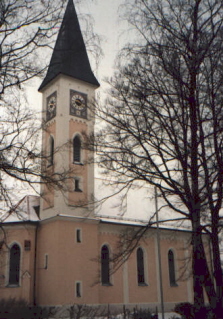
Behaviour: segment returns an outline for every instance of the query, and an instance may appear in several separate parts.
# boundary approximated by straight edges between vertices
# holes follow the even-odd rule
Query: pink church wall
[[[109,304],[116,303],[120,304],[124,303],[123,293],[123,273],[122,266],[121,268],[117,270],[114,274],[111,274],[111,286],[103,286],[100,281],[98,285],[99,291],[99,300],[101,304]],[[107,245],[109,249],[109,251],[111,258],[113,257],[116,250],[117,240],[117,235],[116,233],[108,232],[104,232],[103,232],[102,228],[99,234],[99,240],[98,253],[100,256],[101,249],[103,245]],[[113,268],[111,264],[111,273]],[[99,281],[101,277],[100,275],[99,279]],[[100,269],[101,271],[101,266]]]
[[[6,243],[9,248],[15,243],[19,246],[21,250],[20,265],[20,276],[19,285],[14,287],[8,287],[9,271],[9,249],[4,245],[1,250],[0,255],[1,264],[0,271],[0,275],[1,279],[0,284],[0,294],[2,299],[14,298],[19,299],[21,298],[26,300],[28,303],[32,304],[34,295],[33,290],[34,271],[35,249],[35,226],[30,224],[25,224],[21,225],[17,224],[17,225],[8,226],[4,226],[4,229],[6,237]],[[29,251],[24,251],[24,244],[25,240],[29,240],[31,242],[31,246]]]
[[[144,254],[145,265],[144,263],[145,271],[145,278],[147,286],[139,286],[137,278],[137,260],[136,251],[134,251],[130,258],[128,262],[130,279],[129,284],[129,288],[130,292],[129,299],[130,303],[146,303],[151,302],[153,303],[158,301],[157,296],[157,276],[158,276],[156,264],[155,243],[154,237],[149,237],[139,243],[138,247],[142,247]]]
[[[158,269],[156,245],[156,235],[155,230],[150,230],[144,239],[139,242],[137,246],[143,248],[145,263],[145,280],[147,285],[139,286],[137,279],[137,266],[136,249],[126,263],[111,275],[111,286],[105,286],[101,285],[101,267],[99,258],[102,246],[107,244],[112,258],[116,251],[116,247],[119,236],[127,226],[105,223],[101,223],[97,220],[71,217],[57,216],[41,222],[38,229],[38,235],[36,297],[37,304],[44,306],[50,306],[80,304],[127,305],[157,305],[159,301],[159,292]],[[1,279],[1,297],[6,298],[12,297],[25,299],[32,304],[34,296],[33,288],[35,251],[35,226],[26,225],[16,227],[14,224],[13,228],[7,227],[7,239],[9,246],[15,242],[21,246],[21,283],[19,287],[13,288],[7,288],[8,265],[2,266],[0,275],[5,275],[4,284]],[[171,309],[176,302],[191,300],[191,281],[178,281],[176,287],[171,287],[169,282],[168,261],[167,254],[169,249],[174,250],[176,261],[176,278],[181,273],[186,254],[185,248],[189,238],[188,233],[163,230],[161,234],[161,244],[162,266],[164,299]],[[81,297],[76,296],[75,287],[76,281],[81,283]],[[24,240],[31,240],[31,251],[24,251]],[[81,230],[81,243],[76,242],[76,229]],[[48,255],[48,261],[47,270],[45,256]]]
[[[97,279],[98,269],[98,264],[95,258],[97,255],[97,225],[78,221],[72,222],[72,219],[58,220],[43,223],[39,231],[39,241],[38,258],[39,262],[38,269],[38,303],[42,305],[55,305],[79,303],[84,304],[98,303],[98,297],[97,286],[94,284]],[[82,297],[76,297],[75,292],[75,283],[81,281]],[[82,237],[82,243],[77,243],[75,238],[76,234],[75,232],[77,228],[81,229]],[[44,255],[48,253],[48,269],[44,269]]]
[[[120,303],[136,305],[137,304],[153,304],[155,305],[159,303],[159,283],[158,262],[156,236],[156,231],[152,228],[145,237],[138,243],[137,248],[142,247],[144,254],[144,259],[145,279],[146,285],[138,286],[137,269],[137,264],[136,249],[131,255],[125,264],[115,273],[111,277],[112,287],[105,287],[100,285],[99,289],[100,303],[115,303],[120,304]],[[185,247],[185,242],[187,242],[189,237],[189,233],[178,232],[163,230],[161,238],[162,271],[163,283],[164,301],[173,305],[178,302],[190,300],[191,294],[191,288],[187,283],[191,281],[179,280],[176,287],[171,287],[169,281],[168,250],[173,249],[175,256],[176,280],[182,272],[186,254]],[[111,254],[115,252],[117,238],[124,228],[120,225],[111,225],[100,224],[99,249],[106,243],[111,250]],[[124,282],[128,277],[128,282],[125,286]],[[124,274],[127,271],[127,277]]]
[[[179,233],[175,232],[175,236],[174,235],[174,231],[172,235],[174,238],[171,240],[167,238],[162,238],[161,252],[162,260],[162,266],[163,288],[164,298],[166,302],[171,302],[175,303],[179,302],[183,300],[188,300],[189,297],[188,292],[187,281],[184,280],[188,275],[189,269],[186,269],[185,262],[187,263],[185,251],[186,245],[182,238]],[[175,267],[177,283],[177,286],[173,287],[170,286],[169,277],[168,257],[168,253],[169,249],[173,249],[175,260]],[[168,235],[171,236],[171,234]]]
[[[121,267],[117,272],[113,274],[111,279],[113,286],[109,287],[100,286],[100,303],[128,303],[133,304],[153,303],[157,302],[157,273],[154,242],[154,237],[149,237],[151,238],[144,239],[138,246],[142,247],[144,252],[145,264],[145,274],[147,286],[139,286],[137,279],[137,272],[136,251],[134,251],[126,263],[126,265]],[[122,232],[123,226],[102,225],[101,228],[105,228],[104,233],[101,229],[100,240],[100,245],[108,243],[108,245],[111,249],[111,253],[115,253],[119,232]],[[126,286],[124,282],[126,278],[124,274],[125,270],[127,273],[128,282]]]

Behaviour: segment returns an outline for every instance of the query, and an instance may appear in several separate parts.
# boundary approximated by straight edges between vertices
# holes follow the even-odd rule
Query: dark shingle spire
[[[67,75],[94,85],[98,87],[100,85],[92,72],[85,46],[77,16],[73,2],[73,0],[69,0],[67,6],[62,23],[57,39],[51,59],[50,64],[46,76],[43,81],[39,89],[40,91],[45,86],[58,75],[61,74]]]

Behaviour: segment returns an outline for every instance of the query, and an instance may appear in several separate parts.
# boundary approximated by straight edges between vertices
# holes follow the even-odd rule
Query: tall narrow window
[[[79,162],[77,163],[81,162],[81,141],[79,136],[75,136],[73,140],[73,161],[75,162]]]
[[[79,177],[75,177],[74,180],[74,191],[77,192],[82,192],[81,185],[81,179]]]
[[[48,254],[45,254],[44,259],[44,269],[48,269]]]
[[[170,285],[173,286],[177,286],[176,282],[175,269],[175,265],[174,254],[172,250],[169,250],[168,253],[168,261],[169,273],[169,277]]]
[[[138,248],[137,251],[137,268],[138,284],[140,285],[145,284],[145,280],[144,265],[144,254],[142,248]]]
[[[103,285],[110,285],[110,272],[109,261],[110,259],[109,254],[109,250],[107,246],[105,245],[104,245],[101,250],[101,281]]]
[[[16,244],[15,244],[11,247],[10,252],[9,271],[9,285],[19,285],[20,269],[20,254],[21,256],[20,247]]]
[[[81,229],[76,229],[76,241],[77,243],[81,243],[82,239],[81,236],[82,238],[81,233]]]
[[[82,294],[81,293],[81,283],[80,282],[76,282],[76,297],[80,298]]]
[[[50,166],[54,164],[54,140],[53,136],[50,136],[49,143],[49,164]]]

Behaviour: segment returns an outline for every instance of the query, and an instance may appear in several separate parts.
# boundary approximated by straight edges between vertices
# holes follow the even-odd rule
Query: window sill
[[[112,286],[114,286],[110,283],[102,283],[102,286],[108,286],[106,287]]]
[[[85,165],[81,162],[74,161],[73,164],[78,165],[84,166],[82,165]]]
[[[138,286],[143,287],[147,287],[149,285],[146,283],[138,283]]]
[[[18,288],[21,286],[18,284],[10,284],[6,285],[6,288]]]
[[[178,287],[178,284],[177,283],[174,283],[170,284],[170,287]]]

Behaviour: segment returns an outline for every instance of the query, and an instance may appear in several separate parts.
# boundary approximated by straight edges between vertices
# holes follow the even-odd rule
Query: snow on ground
[[[171,313],[165,313],[164,315],[164,319],[166,319],[179,318],[179,319],[182,317],[180,315],[173,312]],[[158,315],[158,319],[162,319],[162,315],[160,312]]]

